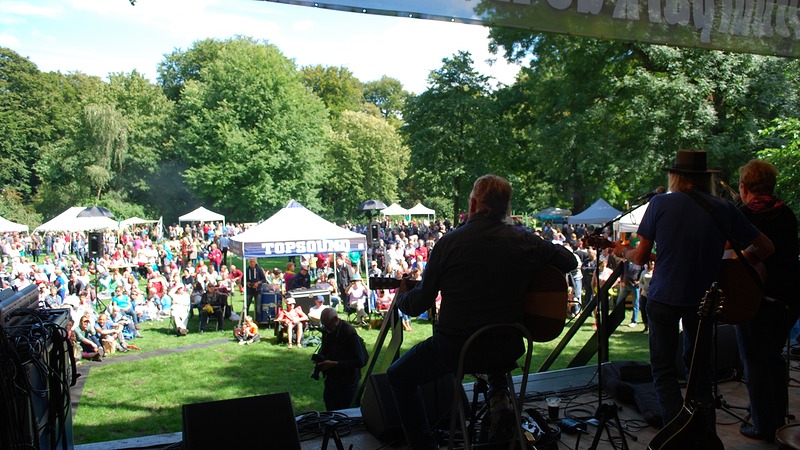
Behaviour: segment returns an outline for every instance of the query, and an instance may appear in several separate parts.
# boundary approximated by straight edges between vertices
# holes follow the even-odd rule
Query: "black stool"
[[[515,447],[515,438],[522,449],[527,448],[525,433],[521,423],[521,418],[533,348],[531,333],[521,323],[502,323],[488,325],[479,329],[467,339],[460,353],[457,369],[454,378],[453,412],[451,418],[448,448],[453,448],[457,418],[460,423],[465,449],[471,449],[472,445],[468,428],[465,401],[466,395],[463,388],[463,380],[465,372],[465,359],[473,343],[487,333],[502,331],[516,333],[525,341],[525,360],[519,393],[515,392],[513,380],[511,372],[518,367],[517,360],[503,362],[494,366],[484,366],[479,362],[467,362],[467,373],[505,373],[515,415],[515,428],[517,436],[509,441],[509,450]],[[485,400],[488,404],[489,399],[484,395]],[[474,358],[475,354],[469,356]]]

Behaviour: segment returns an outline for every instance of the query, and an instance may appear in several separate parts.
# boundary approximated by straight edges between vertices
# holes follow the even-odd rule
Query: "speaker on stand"
[[[90,258],[97,259],[102,257],[104,252],[103,233],[101,232],[89,232],[88,236],[89,254]]]

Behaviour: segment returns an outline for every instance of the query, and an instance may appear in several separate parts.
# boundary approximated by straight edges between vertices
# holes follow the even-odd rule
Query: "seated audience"
[[[369,292],[365,285],[363,283],[360,274],[356,273],[353,277],[351,284],[346,288],[345,293],[348,297],[348,307],[349,307],[356,311],[356,323],[362,325],[366,325],[366,320],[367,314],[365,309],[365,305],[368,298]]]
[[[287,332],[288,344],[288,348],[293,348],[293,337],[296,337],[296,343],[298,347],[302,347],[303,328],[306,321],[308,321],[308,316],[303,312],[301,307],[296,306],[294,298],[286,298],[286,303],[287,309],[279,312],[276,322],[284,326]]]
[[[186,293],[186,288],[181,284],[176,285],[170,290],[169,295],[172,299],[172,305],[171,312],[175,325],[175,329],[176,335],[185,336],[188,332],[188,324],[191,301],[189,294]]]
[[[316,289],[326,289],[330,291],[330,298],[331,306],[335,308],[340,302],[340,298],[337,294],[335,285],[328,281],[328,275],[324,272],[320,272],[316,283],[314,287]]]
[[[95,331],[103,341],[108,341],[109,345],[113,346],[116,351],[124,352],[128,352],[128,345],[123,335],[124,325],[115,323],[109,319],[109,316],[105,313],[101,313],[98,317],[95,326]]]
[[[217,292],[217,286],[213,283],[209,283],[207,289],[200,302],[200,332],[203,333],[211,316],[215,317],[217,321],[217,331],[223,331],[223,324],[224,310],[227,303],[227,296],[221,293]]]
[[[99,337],[95,330],[91,325],[91,319],[87,316],[82,316],[79,321],[78,327],[74,330],[76,335],[76,341],[80,346],[82,350],[82,358],[97,361],[101,361],[104,354],[104,350]]]

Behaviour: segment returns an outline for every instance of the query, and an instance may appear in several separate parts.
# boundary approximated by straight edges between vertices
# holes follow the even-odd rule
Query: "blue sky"
[[[28,58],[43,71],[81,72],[106,78],[108,73],[138,71],[155,81],[158,62],[175,49],[187,49],[197,40],[208,38],[226,38],[239,34],[269,41],[300,66],[316,64],[348,67],[361,81],[372,81],[386,75],[399,79],[407,90],[418,93],[424,91],[429,72],[441,67],[441,60],[461,50],[471,51],[478,71],[507,84],[511,84],[519,67],[506,64],[499,55],[491,55],[487,49],[487,29],[480,26],[405,18],[358,14],[252,0],[137,0],[135,7],[126,0],[92,0],[12,1],[0,0],[0,46],[5,46]],[[494,58],[497,62],[490,66],[484,61]]]

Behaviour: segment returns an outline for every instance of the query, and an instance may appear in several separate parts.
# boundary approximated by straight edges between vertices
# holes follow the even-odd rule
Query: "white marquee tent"
[[[648,207],[649,203],[646,203],[638,207],[622,217],[615,225],[617,229],[618,233],[626,232],[627,233],[636,232]]]
[[[408,215],[424,215],[428,216],[433,215],[435,219],[435,210],[427,207],[418,202],[415,206],[407,210]]]
[[[98,217],[78,217],[79,212],[80,214],[87,207],[71,207],[49,221],[36,228],[33,232],[64,231],[78,231],[99,230],[111,228],[118,229],[118,222],[110,218],[102,216]]]
[[[222,221],[224,227],[225,223],[225,216],[221,214],[211,211],[201,206],[195,210],[179,217],[179,222],[207,222]]]
[[[567,219],[569,224],[604,224],[622,213],[620,211],[614,208],[603,199],[601,198],[584,211],[576,215],[571,216]]]
[[[231,238],[230,248],[233,253],[243,258],[255,257],[259,258],[317,253],[346,252],[355,251],[366,252],[366,236],[341,227],[322,218],[292,199],[285,207],[263,222]]]
[[[29,226],[13,222],[2,217],[0,217],[0,232],[29,232]]]
[[[396,203],[392,203],[390,206],[384,209],[380,210],[380,213],[385,216],[404,216],[409,214],[408,210],[402,207]]]
[[[245,259],[253,257],[260,258],[318,253],[332,253],[358,251],[363,252],[365,261],[367,247],[366,236],[341,227],[322,218],[292,199],[285,207],[263,222],[231,238],[230,249],[233,253]]]

